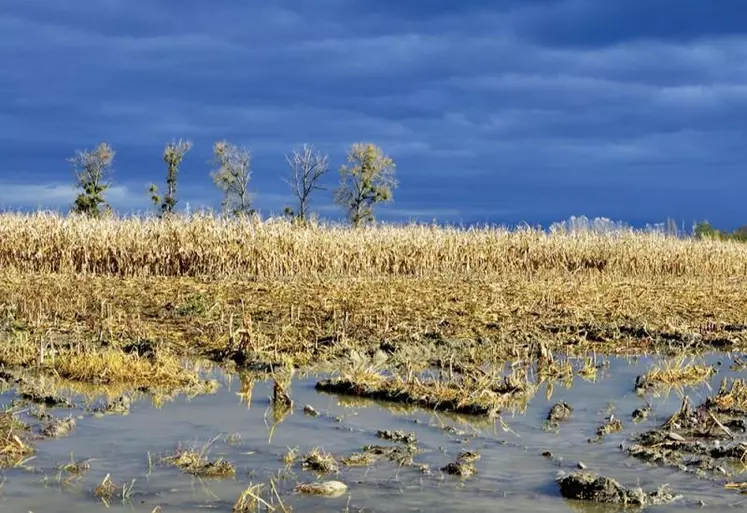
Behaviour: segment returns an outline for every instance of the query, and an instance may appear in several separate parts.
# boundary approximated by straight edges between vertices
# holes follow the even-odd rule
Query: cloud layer
[[[210,147],[215,140],[226,138],[255,152],[254,187],[259,208],[278,212],[288,200],[283,154],[306,141],[329,153],[335,170],[343,161],[345,148],[357,140],[376,141],[397,161],[400,185],[393,205],[380,211],[388,219],[444,217],[452,221],[546,223],[572,215],[605,216],[641,223],[672,216],[686,222],[706,218],[729,227],[740,224],[741,194],[736,186],[747,160],[743,139],[747,122],[747,39],[739,23],[747,14],[747,5],[736,0],[679,2],[634,0],[452,1],[296,0],[282,3],[226,1],[219,4],[189,0],[175,8],[156,1],[82,0],[64,5],[50,0],[8,0],[0,25],[0,179],[18,193],[0,192],[0,203],[27,206],[58,201],[73,177],[65,159],[75,151],[107,139],[117,150],[115,177],[122,204],[147,205],[146,184],[163,181],[162,145],[177,136],[196,142],[182,169],[183,201],[218,205],[219,197],[210,182]],[[331,214],[329,194],[318,198],[315,206]]]

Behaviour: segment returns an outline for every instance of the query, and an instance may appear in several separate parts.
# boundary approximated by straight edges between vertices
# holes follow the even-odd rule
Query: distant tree
[[[700,222],[695,225],[694,234],[696,238],[704,239],[705,238],[720,238],[720,234],[719,230],[715,229],[709,222],[705,221],[704,222]]]
[[[255,212],[251,205],[253,197],[249,191],[249,184],[252,173],[251,165],[252,159],[251,151],[243,147],[238,147],[225,141],[216,142],[213,148],[214,157],[213,161],[216,167],[211,174],[216,185],[224,194],[222,205],[224,211],[237,216],[242,215],[249,215]]]
[[[159,208],[162,216],[171,215],[178,201],[176,196],[177,192],[177,181],[179,168],[186,154],[193,147],[191,142],[180,139],[179,141],[173,141],[167,144],[164,150],[163,159],[167,166],[167,172],[166,183],[167,189],[165,194],[162,198],[155,183],[151,185],[149,191],[151,195],[151,199],[156,207]]]
[[[285,210],[286,215],[292,216],[305,222],[307,220],[310,196],[314,190],[324,190],[318,184],[318,180],[327,173],[329,160],[328,156],[314,150],[313,146],[304,144],[301,150],[294,150],[290,155],[286,155],[286,161],[290,169],[290,177],[284,181],[290,186],[297,201],[297,206],[295,210],[287,206]]]
[[[735,239],[741,241],[747,241],[747,225],[743,225],[735,229],[732,234]]]
[[[108,143],[102,142],[92,151],[76,151],[76,155],[68,160],[72,165],[77,179],[77,186],[84,190],[78,195],[72,208],[73,212],[97,218],[104,214],[111,213],[111,207],[105,202],[104,193],[110,186],[109,178],[112,172],[112,165],[115,152]]]
[[[374,220],[373,209],[376,204],[391,201],[393,196],[393,190],[397,185],[394,175],[395,165],[392,159],[384,154],[381,148],[373,144],[361,143],[354,143],[349,150],[347,158],[348,165],[343,165],[340,170],[341,178],[340,184],[335,193],[335,201],[346,210],[349,220],[355,227]]]

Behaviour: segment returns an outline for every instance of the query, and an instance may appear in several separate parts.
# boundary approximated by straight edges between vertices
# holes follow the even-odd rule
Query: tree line
[[[334,202],[343,208],[349,221],[355,227],[374,221],[374,208],[379,204],[393,201],[393,190],[398,186],[395,176],[395,163],[379,146],[369,143],[355,143],[347,151],[347,162],[339,168],[341,182],[333,192]],[[210,176],[223,195],[222,206],[223,213],[234,216],[254,215],[253,201],[254,197],[250,184],[253,172],[251,151],[245,147],[232,144],[226,141],[220,141],[213,144]],[[72,166],[77,180],[76,185],[80,190],[71,208],[71,212],[97,218],[112,214],[112,207],[106,202],[105,193],[112,184],[111,178],[115,152],[108,143],[103,142],[91,150],[77,151],[69,161]],[[311,145],[306,144],[284,156],[289,174],[283,179],[288,185],[295,200],[295,205],[285,207],[284,214],[300,222],[306,222],[309,217],[310,200],[313,193],[325,189],[320,184],[320,179],[329,172],[329,156],[318,151]],[[160,218],[172,215],[178,202],[178,179],[180,166],[193,145],[191,141],[180,139],[167,143],[162,154],[166,168],[166,177],[163,189],[153,183],[148,190],[150,198]]]
[[[747,242],[747,225],[741,226],[731,232],[714,228],[709,222],[705,221],[695,224],[694,235],[698,238],[710,238],[720,240],[733,240],[741,242]]]

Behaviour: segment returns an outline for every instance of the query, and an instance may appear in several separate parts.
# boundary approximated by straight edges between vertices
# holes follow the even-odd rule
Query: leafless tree
[[[252,197],[249,191],[249,184],[252,173],[251,165],[252,157],[251,152],[246,148],[236,146],[225,141],[216,142],[213,148],[215,169],[211,174],[216,186],[224,192],[224,199],[222,203],[224,211],[237,215],[243,215],[252,214],[254,211],[251,205]]]
[[[285,212],[303,221],[307,221],[310,196],[314,190],[323,190],[324,188],[317,184],[320,178],[328,172],[329,156],[315,150],[312,145],[304,144],[300,150],[294,149],[290,155],[286,155],[286,161],[291,171],[290,178],[284,180],[290,185],[298,203],[295,211],[288,206]]]

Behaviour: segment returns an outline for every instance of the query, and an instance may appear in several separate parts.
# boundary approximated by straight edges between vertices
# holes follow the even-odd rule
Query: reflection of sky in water
[[[159,503],[165,511],[203,511],[208,507],[227,512],[248,483],[268,483],[284,466],[280,459],[290,447],[303,453],[318,447],[341,457],[359,451],[366,444],[390,444],[374,436],[378,429],[414,431],[424,452],[415,461],[429,465],[433,472],[427,476],[415,468],[399,468],[383,460],[371,468],[342,468],[339,475],[329,477],[349,484],[349,493],[339,498],[329,499],[292,494],[296,482],[315,480],[315,475],[294,466],[277,485],[284,502],[296,511],[339,511],[349,506],[350,510],[391,511],[605,511],[609,509],[562,500],[554,480],[559,470],[573,470],[579,460],[593,470],[631,486],[639,484],[649,491],[666,482],[691,503],[701,499],[713,506],[739,502],[738,493],[724,493],[721,484],[695,478],[669,468],[653,467],[626,456],[619,446],[633,434],[657,426],[676,410],[682,399],[677,391],[652,400],[653,411],[648,420],[636,425],[630,419],[631,412],[645,403],[632,391],[636,376],[645,372],[652,360],[646,358],[630,365],[622,359],[612,361],[609,369],[601,371],[596,384],[575,378],[572,388],[556,385],[548,401],[545,386],[536,393],[525,413],[506,414],[503,419],[510,431],[503,429],[500,422],[432,413],[399,405],[386,406],[368,401],[316,393],[313,378],[303,378],[293,383],[291,391],[297,409],[272,429],[272,413],[268,410],[271,386],[258,380],[252,391],[251,409],[241,402],[241,383],[235,378],[214,394],[190,399],[181,397],[154,410],[148,400],[135,402],[130,415],[80,419],[76,431],[68,438],[37,442],[38,456],[30,462],[40,474],[14,469],[3,472],[7,480],[0,496],[1,511],[72,512],[102,507],[90,495],[94,487],[108,472],[118,485],[136,479],[134,501],[126,510],[149,512]],[[181,445],[201,445],[218,436],[209,455],[226,458],[238,467],[235,479],[202,481],[183,474],[179,470],[156,464],[149,474],[148,453],[155,459]],[[475,463],[478,475],[464,482],[437,471],[463,450],[479,451],[483,457]],[[92,468],[82,481],[62,488],[57,482],[56,465],[70,461],[72,452],[76,460],[93,457]],[[574,406],[572,418],[553,433],[541,429],[550,406],[561,399]],[[592,445],[587,441],[603,421],[611,402],[626,429]],[[696,405],[711,393],[706,386],[685,389]],[[727,357],[720,357],[724,363],[710,383],[714,389],[729,372]],[[316,418],[302,414],[302,408],[309,403],[321,414]],[[442,429],[451,425],[467,434],[459,436]],[[657,507],[655,511],[675,511],[681,504]],[[562,463],[540,456],[550,450]],[[126,509],[115,497],[112,510]],[[239,442],[225,443],[230,434]],[[53,413],[66,416],[65,409]],[[7,405],[7,394],[0,400]]]

